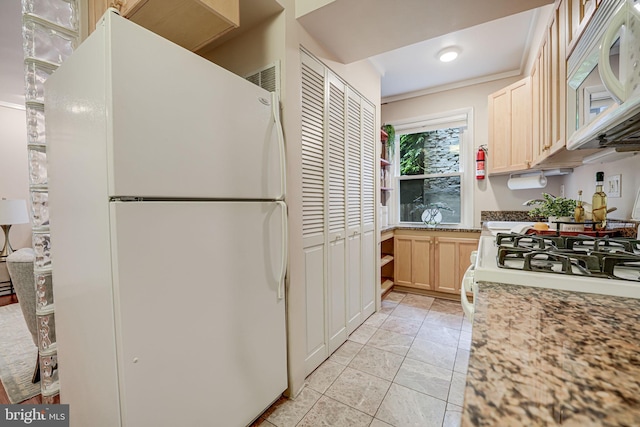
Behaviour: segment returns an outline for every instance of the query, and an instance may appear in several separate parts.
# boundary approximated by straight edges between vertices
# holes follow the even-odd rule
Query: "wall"
[[[599,164],[584,165],[574,169],[573,173],[564,177],[563,181],[567,197],[577,197],[578,190],[583,190],[583,200],[591,204],[591,198],[595,190],[595,180],[596,172],[603,171],[605,175],[605,181],[607,176],[617,175],[621,175],[621,198],[615,198],[608,197],[607,204],[608,208],[615,207],[618,209],[608,215],[609,218],[622,219],[630,219],[634,202],[637,192],[640,187],[640,154],[634,155],[630,153],[628,157],[614,162]]]
[[[469,107],[473,109],[473,146],[472,153],[465,152],[475,157],[478,146],[488,144],[488,95],[520,79],[516,77],[483,83],[461,88],[388,103],[381,106],[381,115],[382,123],[392,123],[399,120],[456,110]],[[528,210],[522,205],[526,200],[539,198],[543,191],[556,195],[560,195],[560,186],[562,182],[561,177],[549,177],[547,188],[530,190],[509,190],[507,186],[508,174],[499,176],[490,176],[484,180],[478,180],[474,182],[473,202],[473,226],[480,226],[480,211],[487,210]]]
[[[12,107],[0,101],[0,197],[10,199],[23,199],[27,201],[27,206],[29,206],[28,171],[27,148],[26,121],[25,111],[18,106]],[[10,231],[10,241],[14,250],[25,247],[31,247],[31,224],[18,224],[13,226]],[[4,242],[4,233],[0,233],[0,249]]]

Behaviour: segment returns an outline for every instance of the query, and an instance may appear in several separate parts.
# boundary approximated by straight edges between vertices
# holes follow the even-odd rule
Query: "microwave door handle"
[[[626,98],[624,86],[612,71],[610,61],[610,51],[614,38],[617,34],[619,29],[626,23],[627,11],[626,2],[621,9],[615,14],[611,22],[603,36],[599,52],[599,59],[598,66],[601,79],[607,90],[618,103],[622,104]]]

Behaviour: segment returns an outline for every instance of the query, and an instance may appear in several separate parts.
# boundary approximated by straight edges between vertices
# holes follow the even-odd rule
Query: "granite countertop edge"
[[[640,425],[640,299],[628,298],[491,282],[482,282],[478,289],[472,334],[472,343],[466,382],[462,422],[462,426],[493,425],[599,425],[603,426],[626,425]]]

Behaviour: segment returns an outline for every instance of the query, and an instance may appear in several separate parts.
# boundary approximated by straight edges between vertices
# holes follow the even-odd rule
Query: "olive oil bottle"
[[[606,226],[607,200],[607,195],[603,192],[604,172],[596,172],[596,189],[592,199],[592,217],[594,222],[594,226],[596,230],[604,229]]]
[[[576,206],[574,212],[574,218],[576,223],[580,223],[584,222],[585,218],[585,213],[583,205],[582,194],[582,190],[578,190],[578,198],[576,202]]]

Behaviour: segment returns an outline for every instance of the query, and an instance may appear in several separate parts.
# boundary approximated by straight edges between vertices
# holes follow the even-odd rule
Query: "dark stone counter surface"
[[[461,426],[640,426],[640,300],[583,293],[576,293],[549,289],[480,282],[472,335],[472,342]]]
[[[416,224],[402,224],[400,225],[395,225],[382,228],[380,230],[381,234],[383,232],[395,230],[415,230],[426,231],[449,232],[480,232],[483,230],[480,228],[450,228],[445,225],[433,227],[427,227],[426,225]]]

